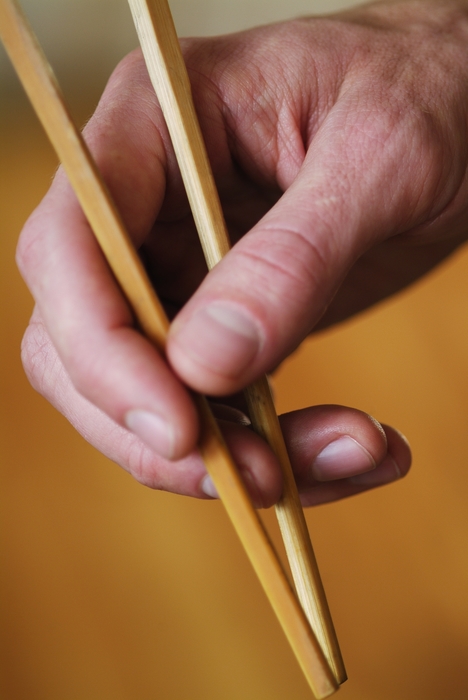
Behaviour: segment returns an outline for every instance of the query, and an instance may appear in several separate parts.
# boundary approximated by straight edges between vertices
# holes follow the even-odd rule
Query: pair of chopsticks
[[[347,678],[299,498],[291,466],[266,376],[245,390],[253,427],[270,445],[283,468],[283,494],[276,511],[297,593],[296,597],[274,549],[249,497],[205,398],[195,395],[201,423],[200,452],[208,471],[309,683],[317,698],[326,698]],[[133,310],[143,333],[163,354],[169,322],[82,137],[73,123],[51,70],[16,0],[0,0],[0,36],[29,98],[62,163],[73,188],[106,258]],[[230,245],[222,211],[191,96],[190,84],[167,0],[129,0],[131,9],[150,76],[164,113],[209,269],[228,252]]]

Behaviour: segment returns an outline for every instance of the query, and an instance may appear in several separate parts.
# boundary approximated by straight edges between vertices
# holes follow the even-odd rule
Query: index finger
[[[18,249],[18,262],[64,365],[78,391],[118,422],[136,431],[166,458],[180,457],[193,447],[197,434],[195,410],[185,390],[150,343],[133,329],[131,313],[113,278],[66,178],[61,170],[46,197],[26,225]],[[138,242],[151,228],[164,198],[167,166],[164,132],[154,98],[138,55],[134,54],[114,76],[87,130],[88,141],[134,239]]]

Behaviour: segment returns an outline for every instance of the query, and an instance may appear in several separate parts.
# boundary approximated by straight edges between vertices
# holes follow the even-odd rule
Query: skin
[[[32,385],[48,398],[92,444],[151,487],[202,497],[215,496],[195,449],[199,425],[186,386],[216,397],[221,424],[257,505],[271,506],[282,492],[276,460],[228,399],[261,374],[275,369],[310,333],[347,318],[409,285],[466,241],[468,198],[468,2],[411,1],[376,3],[325,18],[307,18],[219,38],[185,40],[182,44],[195,100],[234,247],[227,257],[207,276],[169,138],[139,51],[132,54],[117,68],[84,134],[173,322],[165,360],[133,329],[131,313],[113,280],[63,173],[59,171],[48,194],[26,224],[18,248],[18,263],[37,305],[23,343],[23,362]],[[326,405],[284,415],[281,422],[305,505],[338,499],[394,480],[407,473],[411,458],[407,442],[397,431],[354,409]]]

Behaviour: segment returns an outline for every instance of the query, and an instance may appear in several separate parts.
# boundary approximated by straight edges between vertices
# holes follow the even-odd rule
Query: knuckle
[[[76,391],[84,397],[93,402],[103,403],[97,399],[103,394],[106,395],[108,388],[106,380],[109,363],[102,357],[102,353],[95,353],[91,352],[86,356],[78,349],[67,352],[66,363],[68,373]]]
[[[48,398],[53,392],[53,387],[55,383],[52,378],[56,376],[60,365],[57,355],[45,331],[43,324],[38,321],[32,321],[24,334],[21,346],[21,359],[25,373],[32,387],[41,394]]]
[[[133,439],[127,447],[125,458],[125,463],[130,474],[142,485],[157,490],[166,490],[163,481],[158,473],[155,463],[155,456],[153,452],[137,439]]]
[[[119,61],[111,76],[111,81],[116,80],[128,82],[129,78],[133,78],[145,75],[145,64],[141,49],[136,48]]]
[[[19,238],[16,250],[16,263],[23,277],[27,280],[36,265],[40,255],[39,248],[40,236],[38,231],[33,224],[34,220],[34,212],[24,226]]]
[[[295,300],[298,287],[309,291],[315,289],[317,282],[323,275],[323,271],[326,266],[325,254],[311,237],[298,229],[283,226],[265,231],[268,241],[268,245],[264,245],[260,252],[251,248],[246,250],[241,253],[247,261],[246,266],[254,271],[257,278],[261,278],[263,287],[271,292],[273,296],[291,295]]]

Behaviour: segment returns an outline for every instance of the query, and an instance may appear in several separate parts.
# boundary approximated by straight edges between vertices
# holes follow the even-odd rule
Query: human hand
[[[217,396],[234,393],[260,374],[277,366],[313,329],[345,318],[412,282],[464,241],[467,198],[466,163],[467,5],[463,2],[397,2],[372,5],[325,19],[307,19],[220,38],[183,42],[195,99],[232,239],[238,244],[195,291],[206,273],[167,133],[139,53],[132,54],[115,72],[85,135],[161,296],[173,314],[188,300],[172,327],[167,350],[171,370],[132,326],[132,317],[112,278],[62,173],[58,175],[49,193],[25,227],[19,246],[19,264],[38,304],[24,343],[24,364],[33,384],[57,406],[93,444],[151,486],[199,496],[207,486],[202,465],[192,452],[197,439],[197,422],[190,399],[178,378],[193,388]],[[321,407],[287,415],[282,422],[305,503],[325,501],[391,480],[409,469],[409,451],[403,439],[389,427],[384,431],[364,414],[339,407]],[[229,441],[257,501],[267,506],[278,498],[282,486],[273,455],[236,419],[224,423]],[[322,448],[332,444],[327,458],[316,459]]]

